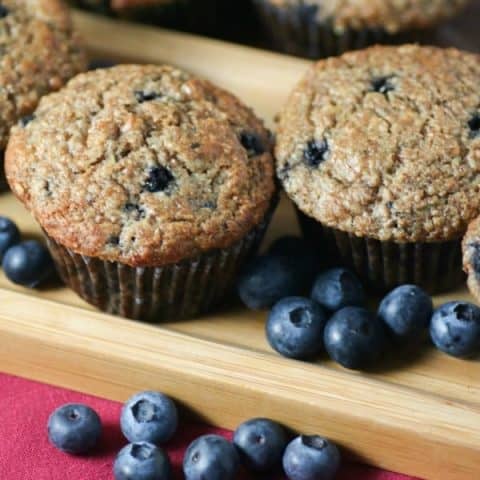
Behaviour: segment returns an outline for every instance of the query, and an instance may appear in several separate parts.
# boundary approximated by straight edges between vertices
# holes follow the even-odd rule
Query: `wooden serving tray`
[[[264,335],[265,312],[255,313],[238,308],[193,320],[153,326],[100,314],[64,287],[36,292],[16,287],[0,275],[0,370],[117,400],[124,400],[135,391],[148,388],[161,390],[173,396],[205,421],[231,428],[251,416],[269,416],[301,432],[325,434],[336,441],[356,459],[385,468],[435,480],[480,479],[480,363],[463,361],[448,357],[427,346],[419,351],[394,352],[380,369],[370,374],[346,371],[324,358],[315,364],[284,359],[270,349]],[[270,123],[308,63],[302,60],[190,36],[116,22],[77,12],[74,17],[91,51],[101,57],[143,62],[169,62],[209,78],[236,93]],[[40,236],[39,229],[20,204],[9,194],[0,195],[0,212],[16,219],[24,235]],[[297,229],[293,211],[283,198],[268,235],[269,239]],[[463,289],[450,295],[435,298],[436,304],[452,299],[472,299]]]

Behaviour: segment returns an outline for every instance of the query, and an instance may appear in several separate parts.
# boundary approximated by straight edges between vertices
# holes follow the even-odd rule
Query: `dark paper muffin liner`
[[[214,33],[214,30],[221,20],[221,0],[173,0],[162,4],[141,6],[136,5],[129,8],[127,7],[120,10],[115,10],[111,8],[110,0],[71,0],[72,4],[88,10],[107,15],[107,16],[116,17],[148,24],[158,25],[163,27],[188,31],[198,33]]]
[[[376,44],[399,44],[413,42],[429,42],[433,37],[433,29],[417,30],[406,31],[393,35],[381,28],[364,29],[360,30],[348,29],[340,33],[335,31],[331,21],[320,22],[316,19],[317,11],[317,5],[304,5],[285,7],[276,6],[269,0],[253,0],[268,37],[276,49],[285,53],[315,59],[338,55],[350,50],[360,49]]]
[[[6,178],[4,166],[4,152],[1,152],[0,155],[0,193],[9,190],[9,187]]]
[[[229,248],[212,251],[181,262],[160,267],[133,267],[117,262],[112,262],[78,254],[63,246],[47,235],[47,244],[55,262],[58,272],[65,283],[87,302],[106,312],[128,318],[154,322],[194,317],[210,310],[224,300],[230,292],[240,269],[248,257],[255,253],[263,237],[274,210],[273,206],[264,221],[238,242]]]
[[[354,270],[368,288],[379,293],[384,293],[402,284],[416,284],[432,294],[452,290],[465,280],[465,276],[462,270],[462,263],[461,240],[441,242],[419,243],[406,243],[386,242],[364,237],[360,237],[335,229],[327,227],[298,211],[301,228],[305,236],[316,243],[321,250],[325,252],[325,257],[331,259],[332,265],[342,265]]]

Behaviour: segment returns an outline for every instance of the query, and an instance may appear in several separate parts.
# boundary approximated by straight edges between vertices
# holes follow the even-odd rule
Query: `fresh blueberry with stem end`
[[[139,442],[126,445],[118,454],[113,467],[115,480],[170,480],[171,476],[171,467],[169,459],[167,455],[163,450],[152,444],[147,442]]]
[[[377,317],[365,309],[358,307],[347,307],[340,310],[333,315],[327,323],[324,332],[324,342],[325,348],[332,359],[346,368],[355,369],[361,369],[372,365],[381,355],[385,351],[386,338],[383,324]]]
[[[458,301],[447,303],[436,309],[432,317],[430,327],[430,334],[433,342],[439,350],[456,357],[469,357],[480,354],[480,308],[477,306],[468,302],[463,302]]]
[[[310,297],[320,304],[328,310],[334,312],[348,306],[364,306],[366,299],[364,288],[359,279],[351,271],[344,268],[336,268],[321,273],[316,279]]]
[[[378,311],[378,316],[386,325],[388,329],[396,339],[408,339],[428,328],[433,311],[433,303],[431,298],[426,292],[416,285],[403,285],[395,289],[385,296],[380,305]]]
[[[254,471],[261,472],[269,471],[281,466],[282,456],[288,442],[285,429],[277,423],[271,420],[263,418],[257,418],[246,421],[239,426],[234,433],[233,442],[240,454],[240,458],[247,468]]]
[[[155,444],[161,444],[166,442],[171,439],[177,430],[178,422],[178,414],[177,409],[173,401],[168,397],[162,393],[151,391],[145,391],[137,394],[131,397],[124,405],[121,412],[120,424],[122,432],[130,442],[137,442],[141,441],[148,442]]]
[[[278,352],[285,357],[297,359],[305,359],[310,358],[320,353],[323,349],[323,339],[324,329],[328,318],[320,305],[310,299],[301,297],[287,297],[275,304],[270,313],[266,325],[266,331],[269,344]]]
[[[0,261],[1,261],[6,251],[11,247],[16,244],[20,241],[20,233],[17,226],[13,221],[6,217],[0,215]]]
[[[46,247],[37,241],[29,240],[13,246],[8,249],[3,258],[2,267],[7,278],[14,283],[31,288],[35,288],[48,279],[52,274],[54,270],[52,258]]]
[[[283,467],[287,476],[291,480],[332,480],[335,476],[339,468],[341,459],[339,451],[335,444],[328,440],[319,436],[310,436],[302,435],[290,442],[285,451],[283,458]]]
[[[96,412],[91,408],[85,405],[79,404],[66,404],[55,410],[50,416],[48,422],[48,436],[51,443],[59,449],[65,452],[73,454],[83,454],[93,449],[99,441],[102,431],[102,427],[100,419]]]
[[[240,298],[246,306],[252,309],[260,309],[269,308],[282,298],[290,296],[301,295],[304,289],[304,278],[298,278],[298,273],[288,258],[280,256],[267,254],[267,255],[257,257],[248,263],[238,279],[237,284],[237,291]]]
[[[239,455],[232,443],[220,436],[211,434],[202,436],[191,443],[185,454],[183,462],[183,470],[186,480],[229,480],[234,479],[239,468],[240,462]]]

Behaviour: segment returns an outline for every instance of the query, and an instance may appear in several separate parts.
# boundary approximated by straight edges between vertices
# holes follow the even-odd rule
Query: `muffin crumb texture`
[[[274,170],[270,135],[259,119],[233,96],[205,81],[170,67],[123,65],[107,69],[101,69],[77,76],[61,91],[43,98],[32,121],[14,128],[6,155],[7,178],[13,191],[34,215],[45,231],[59,243],[77,253],[138,267],[171,264],[207,251],[231,246],[263,221],[270,206],[274,190]]]
[[[301,211],[325,225],[362,237],[368,237],[383,241],[408,242],[429,242],[454,240],[462,237],[470,221],[480,214],[480,57],[453,49],[444,49],[407,45],[400,47],[375,47],[319,62],[311,68],[292,94],[280,117],[276,149],[277,173],[287,192]]]
[[[67,7],[58,0],[3,0],[0,6],[0,115],[0,150],[5,148],[10,127],[20,119],[27,116],[33,111],[42,95],[61,88],[69,78],[86,68],[86,57],[73,28]]]
[[[434,25],[440,21],[453,15],[463,8],[468,2],[468,0],[363,0],[269,0],[273,5],[281,7],[294,7],[303,8],[307,14],[312,14],[321,22],[328,20],[332,21],[334,29],[340,32],[350,28],[356,30],[367,28],[383,28],[388,32],[394,34],[406,29],[425,28]]]

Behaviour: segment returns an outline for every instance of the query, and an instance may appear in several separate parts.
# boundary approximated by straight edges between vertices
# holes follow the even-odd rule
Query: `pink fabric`
[[[0,373],[0,479],[19,480],[112,480],[112,463],[117,451],[126,443],[119,429],[118,422],[121,405],[110,401],[18,378]],[[68,402],[81,402],[89,405],[96,410],[102,419],[104,427],[104,433],[99,449],[94,455],[87,457],[74,457],[58,451],[47,442],[46,425],[49,414],[57,407]],[[197,424],[181,425],[179,432],[167,449],[174,466],[176,480],[182,479],[181,464],[184,450],[190,442],[201,434],[215,432],[230,438],[231,432]],[[343,467],[337,480],[409,480],[411,477],[381,471],[364,466],[350,464]],[[280,475],[269,480],[284,480]],[[241,480],[246,480],[249,476],[245,474]]]

